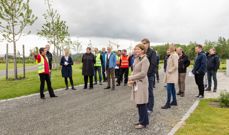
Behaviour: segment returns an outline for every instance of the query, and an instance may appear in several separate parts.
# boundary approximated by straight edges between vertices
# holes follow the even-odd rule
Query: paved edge
[[[172,128],[168,134],[169,135],[174,135],[178,130],[179,129],[183,126],[185,122],[194,111],[197,107],[199,104],[200,100],[198,98],[194,103],[189,109],[178,123]]]
[[[0,104],[1,103],[9,101],[17,100],[26,98],[36,96],[40,94],[41,93],[35,93],[33,94],[22,96],[17,97],[13,98],[0,100]],[[54,92],[63,91],[64,89],[65,88],[61,88],[54,90]],[[82,84],[78,85],[74,87],[80,87],[84,85]],[[43,93],[45,93],[45,94],[49,92],[47,91]]]

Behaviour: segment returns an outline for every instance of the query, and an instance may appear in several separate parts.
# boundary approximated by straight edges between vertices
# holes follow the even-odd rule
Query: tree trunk
[[[25,48],[23,44],[23,78],[25,78]]]
[[[8,57],[8,44],[6,44],[6,57],[5,55],[6,59],[5,57],[6,61],[6,80],[8,80],[8,62],[9,64]]]

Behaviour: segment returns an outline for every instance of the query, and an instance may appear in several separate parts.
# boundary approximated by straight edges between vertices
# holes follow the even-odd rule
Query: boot
[[[173,101],[169,104],[172,106],[177,106],[177,101]]]
[[[171,108],[170,104],[166,103],[165,105],[160,108],[162,109],[167,109]]]

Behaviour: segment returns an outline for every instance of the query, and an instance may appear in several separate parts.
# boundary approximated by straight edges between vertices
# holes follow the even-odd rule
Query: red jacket
[[[39,64],[41,61],[41,57],[45,58],[44,59],[44,62],[45,72],[40,74],[50,74],[49,65],[47,59],[43,56],[39,54],[40,55],[36,55],[35,58]]]

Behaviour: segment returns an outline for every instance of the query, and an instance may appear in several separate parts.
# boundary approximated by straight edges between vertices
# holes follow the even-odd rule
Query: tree
[[[62,51],[60,50],[64,47],[61,47],[61,44],[65,42],[66,38],[70,35],[68,31],[68,28],[65,21],[61,20],[60,16],[57,11],[53,9],[51,4],[49,0],[46,0],[48,7],[45,14],[43,14],[45,21],[45,22],[42,27],[42,28],[37,34],[44,37],[48,39],[48,42],[54,45],[54,55],[56,49],[56,53],[58,56],[58,50]]]
[[[16,43],[24,33],[25,28],[28,26],[30,26],[36,21],[37,17],[33,14],[32,15],[32,11],[30,8],[29,4],[30,0],[0,0],[0,28],[3,38],[10,43],[13,43],[14,57],[14,78],[17,79],[18,79],[17,66],[17,62],[16,55],[17,51],[16,47]],[[29,30],[28,35],[30,32]]]

